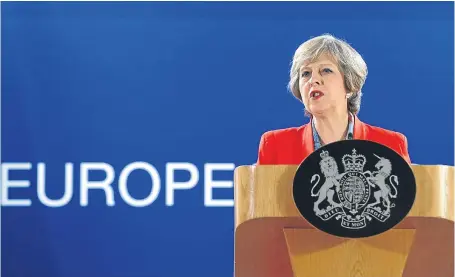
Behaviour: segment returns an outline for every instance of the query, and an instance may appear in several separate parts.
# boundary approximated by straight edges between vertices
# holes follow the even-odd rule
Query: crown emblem
[[[342,162],[346,171],[350,171],[363,172],[363,169],[366,163],[366,159],[364,155],[360,155],[356,154],[356,150],[354,148],[352,151],[352,155],[345,154],[342,158]]]
[[[330,157],[329,154],[329,152],[325,150],[322,150],[322,152],[320,154],[321,159],[325,159],[329,157]]]

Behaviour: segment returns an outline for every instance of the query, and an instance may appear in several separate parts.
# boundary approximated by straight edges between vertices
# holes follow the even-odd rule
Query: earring
[[[346,96],[346,98],[349,98],[347,99],[351,98],[352,94],[353,93],[347,93]]]

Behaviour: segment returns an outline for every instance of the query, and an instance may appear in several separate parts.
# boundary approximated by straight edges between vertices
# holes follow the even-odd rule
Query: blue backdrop
[[[286,90],[290,61],[297,46],[310,37],[328,33],[346,39],[363,55],[369,67],[369,75],[364,88],[365,94],[359,116],[365,122],[401,132],[408,137],[410,154],[414,163],[453,165],[454,43],[453,3],[404,2],[238,3],[107,3],[18,3],[8,2],[1,5],[1,136],[2,186],[9,185],[8,196],[2,190],[2,277],[128,277],[233,276],[233,192],[232,188],[233,166],[255,163],[260,135],[267,130],[304,124],[303,107]],[[65,177],[73,193],[64,201],[51,208],[38,197],[38,174],[45,183],[45,194],[53,200],[64,196]],[[142,207],[134,206],[120,189],[122,172],[130,197],[143,200],[154,193]],[[88,190],[87,205],[81,205],[81,191],[88,183],[109,186],[110,190],[94,189]],[[177,170],[172,180],[171,166],[181,162],[194,171]],[[193,188],[171,191],[173,181]],[[209,167],[225,168],[210,175]],[[127,172],[140,161],[144,167]],[[205,197],[219,201],[214,208]],[[65,173],[65,163],[71,163],[72,169]]]

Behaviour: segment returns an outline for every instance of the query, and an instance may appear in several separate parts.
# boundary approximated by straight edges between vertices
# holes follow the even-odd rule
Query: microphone
[[[351,132],[349,132],[347,138],[348,140],[352,140],[353,138],[353,133]]]

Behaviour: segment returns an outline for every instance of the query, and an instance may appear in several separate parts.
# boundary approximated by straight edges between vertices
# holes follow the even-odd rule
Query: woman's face
[[[300,68],[299,75],[299,87],[302,99],[306,109],[313,115],[327,115],[334,111],[339,112],[347,109],[347,105],[346,90],[344,84],[344,80],[342,75],[333,59],[329,56],[324,54],[312,63],[305,64]]]

